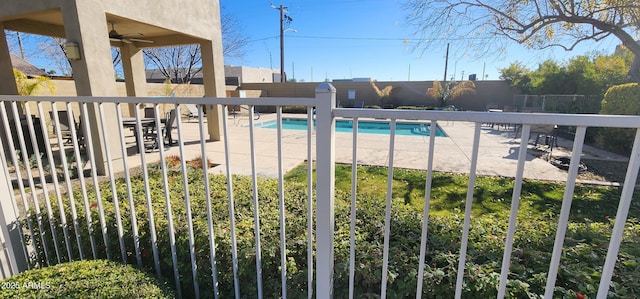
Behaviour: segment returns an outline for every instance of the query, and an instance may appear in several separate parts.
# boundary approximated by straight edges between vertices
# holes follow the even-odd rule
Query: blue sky
[[[381,81],[418,80],[443,80],[445,63],[446,41],[425,51],[412,51],[413,46],[405,44],[404,39],[411,40],[414,30],[406,25],[405,18],[406,13],[398,0],[302,0],[294,1],[273,2],[273,6],[286,5],[293,20],[289,26],[298,32],[289,31],[285,33],[285,70],[290,78],[307,81],[322,81],[326,78],[337,79],[368,77]],[[598,43],[585,44],[578,49],[570,52],[559,49],[540,51],[527,50],[523,47],[514,43],[501,55],[485,55],[480,57],[471,53],[465,40],[451,41],[447,77],[454,75],[457,80],[474,73],[481,79],[483,72],[489,80],[498,78],[500,69],[518,60],[534,70],[541,61],[549,59],[563,62],[574,56],[594,51],[611,53],[619,43],[616,39],[609,39]],[[279,10],[271,8],[269,1],[252,1],[250,5],[245,1],[221,0],[222,9],[238,18],[250,40],[244,59],[226,60],[226,64],[280,69],[279,23]]]
[[[442,80],[444,76],[446,45],[450,42],[450,49],[447,79],[455,76],[456,81],[475,73],[480,80],[484,76],[490,80],[498,80],[500,70],[513,62],[519,61],[531,69],[536,69],[539,63],[549,58],[564,63],[571,57],[596,51],[608,54],[613,52],[619,41],[613,37],[600,42],[583,44],[576,50],[568,52],[558,48],[543,51],[529,50],[512,42],[501,55],[492,49],[483,57],[473,53],[477,48],[469,48],[467,40],[440,41],[441,44],[432,45],[427,51],[413,50],[413,28],[408,27],[405,21],[406,11],[402,9],[401,0],[286,0],[282,2],[220,0],[224,12],[232,15],[237,19],[250,41],[247,45],[244,59],[227,59],[224,64],[280,69],[279,11],[270,6],[285,5],[293,21],[288,28],[297,30],[285,32],[285,69],[289,79],[295,78],[299,81],[320,82],[328,79],[370,78],[381,81],[428,80]],[[28,59],[37,66],[48,70],[55,67],[34,50]]]

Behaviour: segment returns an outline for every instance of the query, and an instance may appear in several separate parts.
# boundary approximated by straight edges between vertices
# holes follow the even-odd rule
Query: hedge
[[[600,114],[621,115],[640,115],[640,84],[636,83],[629,83],[611,87],[606,93],[602,102]],[[630,154],[633,144],[635,134],[635,130],[631,129],[611,128],[599,128],[596,138],[596,141],[599,146],[606,150],[626,155]]]
[[[535,297],[543,293],[557,222],[554,215],[542,213],[519,215],[507,291],[509,298]],[[567,240],[587,240],[582,242],[567,242],[561,261],[555,297],[574,296],[578,292],[592,294],[598,283],[613,223],[586,223],[570,224],[567,233]],[[472,218],[462,298],[487,298],[496,296],[507,225],[507,219],[493,215]],[[391,229],[387,296],[391,298],[415,297],[423,213],[397,197],[393,204]],[[463,216],[459,211],[447,216],[431,216],[429,222],[423,298],[452,298],[455,290]],[[380,292],[385,205],[384,193],[377,196],[359,196],[356,235],[356,255],[355,290],[357,298],[376,298]],[[306,186],[286,181],[284,187],[287,246],[287,291],[290,298],[307,298],[307,223]],[[259,206],[261,230],[262,275],[265,298],[279,298],[281,290],[278,180],[259,178]],[[240,289],[241,298],[256,297],[256,277],[252,191],[251,177],[233,176]],[[234,297],[226,177],[212,175],[210,191],[214,226],[218,277],[221,298]],[[189,169],[190,200],[193,216],[199,287],[202,298],[213,298],[204,182],[201,170]],[[186,298],[194,297],[188,239],[185,202],[179,168],[170,166],[168,173],[182,295]],[[350,195],[336,190],[335,209],[335,250],[334,297],[343,298],[348,295]],[[611,297],[630,298],[640,293],[639,253],[636,245],[640,239],[640,223],[631,223],[620,253],[614,277]],[[151,167],[149,176],[162,276],[168,281],[174,281],[161,175],[158,165]],[[133,177],[133,187],[143,264],[151,269],[154,263],[149,234],[149,226],[142,177]],[[113,260],[120,257],[112,197],[108,185],[101,185],[102,198],[105,209],[108,232],[108,247]],[[130,214],[124,182],[119,179],[117,190],[122,216],[128,263],[136,263],[131,229]],[[104,258],[105,247],[102,241],[94,195],[89,193],[98,256]],[[40,259],[33,258],[33,263],[44,264],[43,245],[52,252],[53,245],[49,235],[45,236],[46,244],[40,244],[40,236],[37,231],[35,240]],[[84,215],[79,215],[81,242],[87,256],[91,247]],[[65,240],[55,212],[58,240]],[[49,228],[48,216],[43,214],[43,227]],[[77,256],[76,239],[69,244]],[[79,212],[85,209],[77,202]],[[70,224],[71,236],[76,234]],[[76,199],[81,191],[75,190]],[[328,261],[313,261],[320,264]]]
[[[174,298],[175,296],[169,284],[161,281],[144,271],[132,266],[105,260],[83,260],[64,263],[53,266],[29,270],[1,281],[0,298],[76,298],[80,299],[93,298]]]

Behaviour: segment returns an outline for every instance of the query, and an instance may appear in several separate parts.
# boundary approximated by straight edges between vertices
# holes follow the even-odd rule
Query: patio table
[[[129,128],[133,130],[136,144],[136,149],[139,149],[140,144],[138,144],[138,135],[137,137],[138,131],[136,127],[137,127],[137,123],[135,118],[123,118],[122,122],[122,126],[125,128]],[[140,129],[146,129],[151,128],[155,126],[155,122],[154,118],[142,118],[141,117],[140,122],[142,128]]]

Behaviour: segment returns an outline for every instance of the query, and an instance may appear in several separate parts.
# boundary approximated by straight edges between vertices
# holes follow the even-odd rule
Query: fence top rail
[[[608,127],[629,128],[640,128],[640,116],[618,115],[571,114],[543,113],[494,112],[469,112],[465,111],[415,110],[371,109],[338,108],[334,110],[334,117],[355,118],[370,118],[393,119],[418,120],[455,121],[461,121],[487,123],[541,124],[551,124],[565,126]]]
[[[237,105],[274,106],[316,106],[316,98],[297,98],[275,97],[248,98],[230,97],[223,98],[209,97],[100,97],[82,96],[72,97],[50,96],[28,96],[6,95],[0,95],[0,102],[5,101],[22,101],[45,102],[58,102],[103,103],[117,103],[136,104],[140,103],[151,104],[194,104],[213,105],[217,104],[226,105]]]

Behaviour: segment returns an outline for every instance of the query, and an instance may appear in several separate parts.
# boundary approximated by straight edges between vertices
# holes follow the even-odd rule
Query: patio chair
[[[183,115],[189,118],[187,119],[189,120],[194,119],[199,117],[199,112],[197,106],[194,104],[184,104],[188,111]]]
[[[73,115],[65,110],[60,110],[62,111],[57,111],[60,131],[65,144],[71,144],[73,140],[71,128],[71,124],[70,120]],[[78,145],[83,149],[85,145],[83,128],[81,120],[80,122],[74,122],[77,136]],[[49,115],[54,127],[53,129],[56,133],[56,125],[54,121],[53,112],[49,110]]]
[[[62,139],[67,143],[71,143],[72,141],[70,125],[69,118],[69,114],[64,110],[62,111],[58,111],[59,128],[62,135]],[[56,124],[54,121],[53,111],[49,111],[49,115],[53,125],[53,132],[56,132]]]
[[[154,150],[159,149],[159,142],[163,142],[164,144],[169,146],[173,144],[173,141],[171,133],[174,122],[176,118],[176,112],[174,108],[170,112],[166,113],[164,125],[159,131],[155,125],[150,127],[150,129],[144,134],[145,146],[145,151],[150,152]]]
[[[550,157],[552,153],[554,146],[557,146],[557,125],[552,125],[544,124],[542,125],[531,125],[529,139],[532,139],[532,137],[535,137],[534,142],[534,147],[538,147],[541,138],[544,138],[544,145],[546,145],[548,150],[548,156]]]

